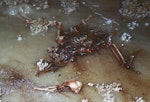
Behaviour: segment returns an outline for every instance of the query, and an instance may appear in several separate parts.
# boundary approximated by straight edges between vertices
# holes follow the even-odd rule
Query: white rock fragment
[[[21,4],[23,5],[12,6],[14,5],[9,6],[7,10],[8,14],[11,15],[18,15],[18,12],[21,12],[25,14],[30,14],[32,12],[32,8],[27,4]]]
[[[40,61],[36,63],[38,68],[39,68],[39,71],[41,71],[45,69],[48,65],[49,64],[42,59],[40,59]]]
[[[124,44],[121,44],[122,47],[124,47]]]
[[[103,97],[103,102],[115,102],[115,96],[113,94],[114,92],[118,92],[122,90],[121,86],[120,88],[121,84],[114,82],[111,84],[106,84],[102,83],[101,85],[97,84],[96,87],[98,91],[98,93],[102,95]]]
[[[127,24],[127,25],[130,30],[132,30],[138,27],[139,25],[140,24],[136,22],[138,21],[133,21]]]
[[[23,40],[22,36],[20,35],[18,35],[17,38],[18,42],[19,41]]]
[[[76,0],[60,0],[62,9],[61,11],[62,11],[66,14],[70,14],[75,11],[79,8],[79,2]]]
[[[113,21],[110,19],[106,19],[106,22],[104,23],[108,24],[112,24]]]
[[[136,18],[134,19],[144,18],[148,16],[150,12],[149,11],[149,6],[147,5],[150,5],[150,2],[146,0],[142,2],[138,0],[122,0],[121,4],[122,3],[121,7],[123,7],[119,9],[119,13],[123,16],[127,18]]]
[[[93,87],[95,85],[92,83],[90,81],[87,85],[91,87]]]
[[[135,97],[135,101],[132,102],[145,102],[145,99],[144,101],[142,97]]]
[[[48,0],[31,0],[33,1],[32,6],[37,10],[43,10],[49,8]]]
[[[84,1],[81,3],[84,5],[87,3]]]
[[[32,10],[30,6],[26,4],[23,4],[19,6],[18,11],[23,13],[25,14],[29,14],[33,11]]]
[[[123,41],[127,41],[125,42],[131,41],[129,40],[133,37],[131,35],[125,32],[124,32],[121,37],[122,42]]]
[[[143,26],[149,26],[149,23],[147,22],[143,24],[145,25]]]
[[[84,100],[83,98],[81,102],[89,102],[89,100],[84,98]]]

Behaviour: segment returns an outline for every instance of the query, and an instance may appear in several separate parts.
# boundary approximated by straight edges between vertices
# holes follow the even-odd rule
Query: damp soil
[[[146,102],[150,101],[150,87],[150,71],[149,67],[150,57],[150,41],[149,28],[142,25],[135,29],[136,30],[130,31],[126,26],[127,22],[122,20],[118,13],[119,5],[119,1],[115,0],[115,2],[108,2],[107,0],[102,2],[98,11],[108,18],[115,19],[120,25],[118,26],[119,32],[113,37],[113,41],[118,47],[121,51],[125,57],[127,57],[137,50],[142,49],[135,60],[133,69],[132,70],[122,67],[118,62],[109,48],[100,49],[100,50],[91,55],[86,56],[78,58],[76,62],[70,63],[66,66],[60,69],[55,72],[51,72],[44,74],[39,77],[35,76],[37,69],[34,63],[41,58],[48,58],[48,55],[46,51],[49,46],[56,46],[55,39],[56,35],[56,31],[55,27],[50,27],[46,34],[42,35],[43,34],[32,36],[28,26],[26,26],[25,20],[18,16],[12,16],[8,15],[4,8],[1,9],[0,20],[0,86],[2,89],[2,102],[46,102],[80,102],[84,98],[88,98],[90,102],[101,102],[103,99],[101,95],[99,95],[97,90],[93,87],[88,87],[87,83],[91,82],[95,84],[109,83],[116,82],[121,83],[123,90],[118,96],[116,102],[131,102],[136,97],[143,97],[146,101]],[[52,20],[54,15],[56,20],[61,21],[63,25],[63,29],[66,29],[80,22],[84,17],[85,19],[92,12],[85,7],[81,7],[80,11],[74,13],[69,15],[64,15],[63,13],[59,12],[59,8],[55,7],[47,10],[34,11],[29,15],[35,19],[44,16],[48,20]],[[79,94],[75,94],[70,92],[58,93],[53,93],[41,92],[33,90],[33,87],[40,86],[51,86],[59,84],[70,79],[75,79],[83,82],[84,86]],[[133,38],[130,42],[123,44],[126,46],[121,46],[122,42],[120,39],[120,37],[123,32],[128,32],[132,34]],[[101,17],[97,16],[98,17],[93,18],[91,25],[101,24],[103,21]],[[17,38],[18,35],[22,35],[23,39],[22,41],[18,41]]]

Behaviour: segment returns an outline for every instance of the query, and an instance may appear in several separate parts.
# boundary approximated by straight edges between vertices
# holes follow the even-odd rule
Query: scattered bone
[[[114,82],[111,84],[106,84],[102,83],[101,85],[97,84],[96,87],[98,91],[98,93],[102,95],[104,99],[103,98],[103,102],[115,102],[116,97],[115,97],[113,93],[116,92],[118,92],[122,90],[121,86],[120,88],[121,84]]]
[[[60,32],[61,22],[53,21],[48,21],[43,18],[45,17],[41,17],[36,20],[34,20],[30,18],[26,15],[21,12],[19,12],[19,15],[23,17],[26,21],[26,23],[30,25],[30,30],[33,36],[34,35],[41,33],[44,34],[46,32],[47,32],[49,26],[57,26],[58,30],[57,31],[57,36],[58,36]]]
[[[142,98],[144,97],[135,97],[135,100],[132,102],[144,102],[146,101]]]
[[[82,87],[82,83],[80,81],[74,80],[70,80],[68,81],[63,83],[55,86],[43,88],[39,88],[37,87],[33,89],[41,91],[54,92],[61,92],[70,91],[77,94],[78,93],[79,93]]]
[[[105,24],[110,24],[115,23],[113,24],[119,25],[119,23],[112,19],[108,18],[104,16],[103,15],[103,14],[96,12],[95,11],[95,15],[97,15],[101,17],[101,18],[105,20]]]
[[[121,37],[121,40],[124,41],[129,42],[132,37],[131,35],[125,32],[124,32]]]
[[[76,61],[77,57],[88,55],[92,54],[93,53],[102,48],[110,48],[111,50],[114,54],[120,64],[128,68],[130,67],[131,69],[133,66],[133,60],[131,60],[131,63],[126,60],[117,47],[111,40],[113,35],[117,33],[118,29],[113,30],[115,31],[107,32],[108,31],[98,29],[93,27],[88,27],[90,26],[86,25],[81,21],[81,22],[73,27],[70,27],[73,29],[62,30],[61,32],[61,25],[58,21],[57,24],[59,25],[58,28],[56,40],[57,46],[52,46],[48,48],[49,58],[48,62],[52,64],[44,70],[40,71],[39,69],[37,74],[38,76],[44,73],[51,71],[55,71],[59,68],[66,66],[68,63]],[[130,37],[132,36],[126,35],[128,34],[122,36],[122,40],[126,40],[127,41],[132,38]],[[83,21],[87,22],[92,16],[93,15],[90,15]]]

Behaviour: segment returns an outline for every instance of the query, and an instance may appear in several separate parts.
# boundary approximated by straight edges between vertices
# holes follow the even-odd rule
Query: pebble
[[[94,84],[89,82],[87,85],[91,87],[95,86],[94,85]]]
[[[149,26],[149,23],[147,22],[143,24],[145,25],[143,26]]]
[[[105,23],[108,24],[112,24],[112,20],[111,19],[107,19]]]
[[[18,35],[17,38],[18,42],[19,41],[23,40],[22,36],[20,35]]]
[[[89,100],[87,99],[82,99],[82,101],[80,102],[89,102]]]

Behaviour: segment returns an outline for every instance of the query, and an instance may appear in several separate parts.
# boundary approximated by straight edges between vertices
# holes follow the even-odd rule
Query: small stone
[[[87,85],[91,87],[95,86],[94,85],[94,84],[89,82]]]
[[[111,19],[107,19],[105,23],[108,24],[112,24],[112,20]]]
[[[149,26],[149,23],[147,22],[143,24],[146,26]]]
[[[18,35],[17,38],[18,41],[21,41],[23,39],[21,35]]]
[[[125,44],[121,44],[122,48],[124,45]]]
[[[89,100],[84,98],[84,100],[83,98],[81,102],[89,102]]]

